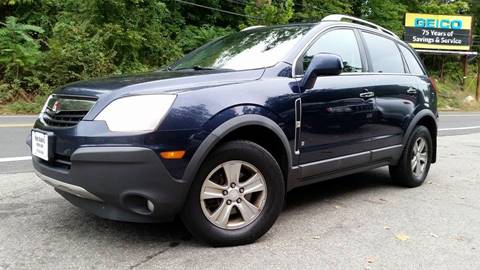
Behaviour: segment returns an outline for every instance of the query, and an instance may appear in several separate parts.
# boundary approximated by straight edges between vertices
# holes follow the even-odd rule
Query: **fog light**
[[[155,209],[153,202],[149,200],[147,200],[147,207],[149,211],[153,213],[154,211],[154,207]]]

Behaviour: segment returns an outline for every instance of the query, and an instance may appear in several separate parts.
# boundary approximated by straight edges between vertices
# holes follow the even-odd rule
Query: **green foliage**
[[[3,74],[0,73],[0,77],[7,81],[19,80],[20,76],[25,76],[40,59],[41,57],[39,41],[33,38],[30,34],[41,33],[44,31],[40,27],[19,23],[15,17],[7,17],[5,23],[0,22],[3,27],[0,30],[0,70]]]
[[[394,0],[368,0],[364,6],[364,13],[363,17],[397,33],[397,35],[402,36],[403,30],[403,26],[404,16],[407,11],[407,7],[405,5]]]
[[[293,0],[280,0],[276,1],[268,0],[250,0],[245,7],[245,13],[248,17],[247,21],[247,25],[265,25],[280,24],[284,24],[288,23],[293,16],[294,11],[293,7],[294,5]]]
[[[8,83],[0,81],[0,104],[3,103],[7,102],[13,99],[13,96],[11,96],[12,90],[11,92],[10,85]]]
[[[0,104],[23,100],[9,108],[14,111],[29,111],[34,109],[37,96],[44,97],[57,87],[69,82],[114,74],[148,71],[167,65],[190,51],[211,40],[250,25],[261,25],[284,24],[294,22],[317,22],[329,14],[349,14],[370,20],[395,31],[401,37],[403,33],[404,12],[448,14],[472,14],[477,20],[476,33],[480,32],[480,1],[476,0],[273,0],[188,0],[211,8],[225,10],[240,14],[239,16],[201,8],[170,0],[0,0]],[[459,72],[457,59],[448,58],[445,67],[446,80],[457,83],[463,79]],[[427,57],[427,64],[432,74],[438,74],[439,64]],[[480,46],[480,37],[476,36],[475,40]]]
[[[34,0],[0,0],[0,5],[12,5],[26,3],[30,3]]]
[[[91,12],[96,15],[91,26],[104,33],[106,38],[105,43],[106,48],[115,52],[113,62],[121,72],[126,72],[141,71],[155,67],[160,66],[172,61],[181,56],[181,50],[171,42],[174,32],[170,30],[168,21],[170,14],[165,4],[159,1],[149,0],[106,0],[104,1],[91,1]]]
[[[38,67],[38,76],[42,81],[52,85],[61,85],[72,81],[101,76],[111,73],[115,71],[112,59],[115,53],[107,48],[106,49],[105,42],[109,36],[100,31],[94,34],[88,33],[89,23],[78,24],[63,22],[59,22],[54,27],[52,36],[48,41],[49,45],[49,49],[45,54],[45,59]]]
[[[71,0],[0,0],[0,104],[17,100],[33,101],[36,95],[47,95],[56,87],[74,81],[116,74],[149,71],[171,63],[186,53],[208,41],[231,32],[243,21],[243,17],[225,16],[221,13],[213,12],[215,16],[205,16],[205,10],[194,9],[189,6],[181,5],[174,1],[146,0],[87,0],[83,1]],[[206,0],[205,4],[214,7],[243,12],[244,6],[216,0]],[[202,20],[202,25],[194,25]]]
[[[472,111],[476,111],[480,110],[480,103],[470,102],[465,102],[465,98],[469,96],[475,97],[476,87],[476,78],[472,72],[468,77],[465,83],[465,89],[459,84],[457,80],[451,79],[448,77],[443,80],[435,76],[434,77],[436,81],[438,92],[439,98],[438,103],[438,107],[443,110],[455,110]]]
[[[2,113],[2,110],[6,112],[16,114],[20,113],[25,114],[34,114],[39,112],[42,108],[46,100],[46,97],[42,96],[37,96],[33,102],[17,101],[8,104],[2,108],[0,106],[0,113]]]
[[[298,12],[295,13],[295,20],[303,22],[318,22],[324,17],[331,14],[352,14],[353,11],[352,6],[352,2],[347,0],[340,0],[336,1],[326,0],[304,0],[296,7],[299,7]]]
[[[476,0],[471,0],[471,12],[474,16],[475,22],[475,31],[476,35],[474,35],[474,45],[476,45],[477,46],[473,48],[480,52],[480,1]]]
[[[455,1],[442,1],[442,3],[438,3],[438,1],[423,1],[418,5],[415,6],[416,10],[420,13],[444,14],[446,15],[459,14],[467,14],[470,10],[470,4],[468,0],[457,0]]]

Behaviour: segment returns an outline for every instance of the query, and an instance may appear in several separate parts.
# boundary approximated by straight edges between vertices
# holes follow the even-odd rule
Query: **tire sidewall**
[[[420,184],[424,182],[428,174],[430,168],[432,157],[432,145],[433,145],[431,136],[429,131],[426,127],[422,126],[418,126],[414,131],[409,141],[407,148],[404,162],[406,163],[404,168],[408,169],[407,175],[409,176],[409,181],[413,183],[418,183]],[[427,161],[426,166],[423,173],[420,177],[415,176],[411,168],[411,161],[413,157],[413,147],[418,138],[424,138],[428,147],[427,152]]]
[[[201,167],[191,187],[182,216],[186,226],[191,232],[202,240],[213,245],[233,245],[242,244],[254,241],[265,233],[271,227],[281,211],[283,204],[285,191],[284,190],[283,176],[279,167],[273,156],[260,146],[254,143],[241,141],[227,144],[220,148],[207,158]],[[201,188],[209,173],[219,165],[227,161],[233,160],[239,160],[247,162],[256,167],[262,174],[265,180],[267,188],[267,196],[266,201],[261,213],[253,222],[242,228],[230,230],[223,229],[210,222],[205,216],[201,208],[200,198]]]

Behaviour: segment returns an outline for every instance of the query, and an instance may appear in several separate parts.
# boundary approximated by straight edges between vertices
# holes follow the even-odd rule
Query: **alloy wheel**
[[[229,230],[242,228],[248,225],[258,218],[265,205],[267,194],[267,186],[264,178],[260,171],[254,166],[248,162],[237,160],[225,162],[214,168],[205,179],[201,189],[200,200],[202,210],[206,218],[212,223],[218,227]]]
[[[427,166],[428,158],[428,147],[425,138],[421,137],[418,137],[413,146],[413,155],[411,161],[411,166],[412,172],[415,176],[419,178],[420,177],[424,174],[426,166]]]

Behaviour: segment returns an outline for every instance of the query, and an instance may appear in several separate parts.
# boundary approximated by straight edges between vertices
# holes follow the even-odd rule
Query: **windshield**
[[[308,24],[303,26],[289,26],[262,28],[235,33],[216,40],[192,52],[174,64],[171,68],[175,70],[184,69],[218,69],[241,70],[263,68],[272,66],[279,62],[288,52],[311,27]]]

